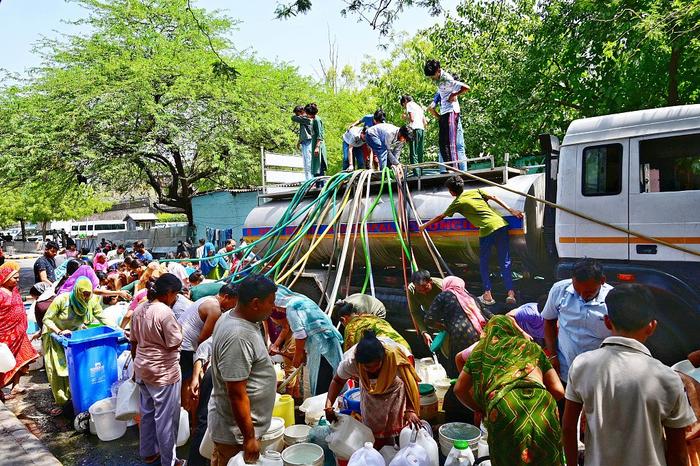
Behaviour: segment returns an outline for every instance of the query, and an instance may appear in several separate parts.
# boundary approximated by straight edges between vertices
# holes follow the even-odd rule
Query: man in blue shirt
[[[368,114],[354,122],[347,128],[348,130],[354,127],[358,126],[362,126],[366,128],[372,127],[376,124],[384,123],[386,121],[386,117],[384,111],[379,109],[372,114]]]
[[[135,253],[135,257],[140,260],[147,263],[153,260],[152,254],[148,251],[146,249],[143,241],[138,241],[134,243],[133,248]]]
[[[578,355],[599,348],[605,338],[611,336],[611,331],[606,327],[604,318],[608,315],[605,299],[609,291],[613,289],[606,281],[601,265],[595,259],[583,258],[574,265],[571,279],[559,281],[550,290],[542,315],[545,322],[545,346],[549,354],[553,367],[559,372],[561,380],[566,384],[569,369],[573,361]]]

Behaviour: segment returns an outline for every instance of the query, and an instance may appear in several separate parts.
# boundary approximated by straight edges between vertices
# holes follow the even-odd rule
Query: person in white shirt
[[[607,314],[604,318],[606,326],[612,331],[612,335],[604,340],[600,348],[578,355],[569,369],[563,425],[564,444],[567,464],[578,464],[578,419],[583,410],[586,419],[585,448],[585,466],[661,466],[686,465],[688,459],[685,429],[696,421],[679,375],[652,356],[644,343],[654,332],[657,326],[655,297],[646,286],[639,284],[622,284],[611,290],[606,297]]]
[[[427,122],[423,108],[415,102],[410,95],[403,95],[400,99],[400,103],[405,110],[403,117],[407,122],[407,126],[413,133],[413,140],[409,145],[409,160],[411,164],[423,163],[424,149],[424,132]],[[414,170],[414,174],[419,176],[421,172],[420,168]]]
[[[470,90],[470,87],[466,84],[456,80],[452,75],[441,69],[440,61],[434,60],[428,60],[424,67],[424,74],[437,83],[440,96],[439,141],[440,152],[444,162],[450,164],[454,167],[458,167],[459,157],[457,146],[457,140],[458,126],[460,111],[458,100],[458,96]]]
[[[411,141],[414,136],[407,126],[397,127],[388,123],[380,123],[369,128],[361,134],[365,141],[377,157],[379,161],[379,168],[382,169],[387,166],[400,165],[400,154],[404,144]]]
[[[364,154],[361,147],[365,145],[365,142],[362,138],[363,127],[353,126],[344,133],[343,138],[343,153],[342,170],[348,170],[361,169],[365,168],[364,163]]]

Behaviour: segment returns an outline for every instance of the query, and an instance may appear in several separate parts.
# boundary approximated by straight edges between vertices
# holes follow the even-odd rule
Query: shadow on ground
[[[53,417],[49,414],[54,405],[52,396],[45,372],[42,368],[22,378],[21,386],[27,389],[26,393],[7,401],[6,405],[34,435],[38,437],[57,459],[67,466],[117,465],[121,466],[140,465],[144,464],[139,456],[139,435],[138,426],[128,428],[126,434],[119,439],[109,442],[101,442],[97,436],[84,433],[78,433],[74,430],[72,420],[63,416]],[[189,445],[178,449],[178,458],[187,458]]]

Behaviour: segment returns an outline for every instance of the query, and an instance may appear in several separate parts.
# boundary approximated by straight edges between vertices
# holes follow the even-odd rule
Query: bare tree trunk
[[[669,78],[667,104],[670,106],[680,105],[681,104],[678,93],[678,70],[682,51],[682,47],[673,47],[672,50],[668,68]]]
[[[26,228],[25,221],[24,219],[20,219],[21,235],[22,241],[26,241]]]

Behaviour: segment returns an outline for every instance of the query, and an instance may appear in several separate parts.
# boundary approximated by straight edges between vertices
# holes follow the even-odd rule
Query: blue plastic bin
[[[111,397],[111,385],[118,380],[117,361],[117,349],[119,345],[119,341],[123,336],[123,332],[106,326],[101,326],[73,332],[70,337],[52,335],[65,349],[73,407],[76,414],[86,411],[94,402]]]

